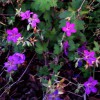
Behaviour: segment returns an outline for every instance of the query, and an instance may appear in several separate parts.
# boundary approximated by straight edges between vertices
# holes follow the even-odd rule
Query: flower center
[[[67,30],[70,30],[70,27],[67,27]]]
[[[88,83],[87,86],[90,87],[91,85],[91,83]]]

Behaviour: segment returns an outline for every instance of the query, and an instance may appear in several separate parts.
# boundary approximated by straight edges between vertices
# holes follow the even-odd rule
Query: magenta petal
[[[71,28],[75,28],[75,24],[73,23],[71,24],[70,25]]]
[[[71,32],[66,32],[66,34],[68,37],[71,36]]]
[[[86,88],[85,91],[87,95],[91,93],[89,92],[91,92],[89,88]]]
[[[66,27],[69,27],[70,26],[70,22],[66,22]]]
[[[72,33],[76,33],[76,30],[74,29],[71,30]]]
[[[91,91],[94,93],[98,92],[96,91],[98,90],[94,87],[90,89],[92,90]]]
[[[40,20],[38,19],[35,20],[36,23],[40,23]]]
[[[63,27],[62,29],[65,33],[66,31],[66,27]]]
[[[87,80],[90,82],[92,82],[94,80],[93,77],[91,77]]]
[[[84,83],[84,86],[87,87],[88,81]]]
[[[15,29],[14,27],[12,31],[16,33],[18,33],[18,30],[15,26]]]
[[[88,54],[88,51],[86,50],[84,50],[84,54]]]
[[[36,23],[33,21],[31,24],[31,25],[33,28],[36,27]]]
[[[89,53],[93,56],[96,54],[94,53],[96,52],[92,51]]]
[[[37,14],[33,14],[32,18],[34,19],[38,18],[38,15]]]
[[[6,31],[8,35],[12,34],[12,30],[8,30]]]
[[[99,83],[97,82],[99,81],[95,80],[92,82],[94,87],[96,85]]]

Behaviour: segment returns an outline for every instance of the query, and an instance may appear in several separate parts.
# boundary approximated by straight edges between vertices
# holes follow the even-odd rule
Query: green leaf
[[[51,13],[49,12],[45,12],[43,18],[44,16],[45,21],[50,21],[51,23]]]
[[[84,78],[86,78],[90,76],[90,72],[87,68],[86,70],[85,67],[80,67],[82,68],[78,68],[82,71]]]
[[[70,51],[74,51],[76,48],[75,49],[75,44],[73,40],[69,40],[69,46],[68,50]]]
[[[60,65],[56,65],[52,64],[51,63],[50,68],[52,68],[55,73],[57,73],[60,69],[62,66]]]
[[[84,33],[79,32],[78,35],[80,39],[82,42],[86,42],[86,38]]]
[[[69,52],[68,55],[69,60],[72,61],[75,59],[75,53],[73,52]]]
[[[66,21],[67,20],[63,19],[61,20],[60,20],[59,24],[60,22],[59,27],[60,28],[62,28],[64,25],[65,27]]]
[[[15,16],[10,17],[6,18],[8,19],[8,23],[9,25],[13,25],[13,24],[15,21]]]
[[[98,42],[94,41],[94,43],[95,47],[93,49],[94,51],[99,52],[100,50],[100,44],[99,46]]]
[[[39,41],[38,43],[37,41],[35,50],[38,54],[42,54],[43,52],[43,47]]]
[[[58,72],[61,68],[63,66],[58,65],[56,66],[55,66],[53,71],[56,73],[58,73]]]
[[[71,21],[75,20],[76,13],[73,11],[63,11],[65,12],[61,12],[59,16],[62,20],[60,20],[59,24],[60,22],[59,27],[59,28],[63,28],[61,27],[65,26],[67,20],[65,19],[68,17],[72,18],[71,19]]]
[[[43,51],[47,52],[46,51],[48,50],[47,45],[48,47],[48,43],[43,43]]]
[[[75,10],[77,10],[80,6],[82,4],[83,0],[72,0],[71,5],[71,7]]]
[[[46,10],[50,10],[50,7],[56,7],[57,5],[57,1],[59,0],[33,0],[35,1],[31,4],[31,8],[37,10],[41,10],[39,11],[45,12]]]
[[[38,54],[42,54],[43,52],[48,50],[47,45],[48,47],[48,43],[43,43],[42,45],[39,41],[38,43],[37,41],[35,50]]]
[[[22,44],[16,45],[15,43],[14,46],[14,52],[23,52],[24,50],[24,46],[23,48]]]
[[[73,23],[75,23],[75,26],[76,30],[83,30],[84,28],[84,23],[85,25],[84,21],[76,19],[76,21],[75,19]]]
[[[39,72],[38,71],[39,75],[44,75],[42,76],[47,75],[49,75],[49,71],[47,66],[42,66],[44,67],[40,67]]]
[[[62,20],[64,18],[71,17],[73,13],[74,12],[68,11],[64,11],[62,12],[61,12],[59,16]]]
[[[23,3],[21,8],[24,13],[26,10],[31,8],[31,3],[29,2],[25,2],[27,3]]]
[[[58,55],[59,53],[60,55],[61,49],[59,46],[60,45],[55,44],[54,47],[54,54]]]
[[[53,29],[46,34],[45,37],[50,39],[50,40],[54,41],[56,36],[56,31],[54,27]]]

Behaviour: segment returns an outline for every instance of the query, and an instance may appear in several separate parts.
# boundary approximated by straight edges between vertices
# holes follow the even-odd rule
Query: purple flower
[[[17,70],[17,66],[15,61],[14,60],[12,56],[9,56],[8,61],[4,63],[4,67],[7,68],[7,72],[10,72],[14,70]]]
[[[69,46],[68,41],[65,41],[63,44],[64,52],[67,57],[68,54],[68,48]]]
[[[97,92],[97,88],[96,90],[95,85],[99,84],[98,83],[98,81],[93,79],[91,76],[88,80],[89,81],[87,81],[84,83],[85,89],[86,94],[90,94],[91,92],[96,93]]]
[[[88,50],[84,50],[84,55],[83,59],[91,66],[96,60],[95,56],[95,52],[93,51],[89,52]]]
[[[73,23],[71,24],[70,22],[66,22],[66,24],[63,28],[62,26],[62,29],[66,34],[68,37],[71,36],[72,33],[76,33],[75,24]]]
[[[81,56],[83,55],[84,50],[86,50],[86,44],[82,44],[84,45],[80,47],[77,49],[78,54]]]
[[[25,60],[25,55],[20,53],[15,53],[13,56],[14,62],[17,62],[15,63],[20,64],[24,62]]]
[[[81,61],[83,60],[79,60],[78,63],[78,67],[81,67],[83,62]]]
[[[8,61],[4,63],[4,67],[7,68],[7,72],[10,72],[14,70],[18,70],[17,69],[18,64],[22,64],[25,60],[25,55],[20,53],[17,53],[13,54],[13,55],[8,57]]]
[[[22,20],[29,19],[31,15],[32,14],[34,13],[30,12],[30,10],[25,11],[27,12],[21,12],[20,16],[22,17]]]
[[[37,14],[33,14],[32,18],[30,18],[29,17],[28,22],[32,27],[32,28],[36,27],[37,23],[40,23],[40,19],[39,21],[38,16]]]
[[[55,91],[47,96],[47,100],[62,100],[58,95],[58,90],[55,90]]]
[[[15,62],[9,61],[4,63],[4,67],[7,68],[7,72],[9,72],[9,73],[14,70],[17,70],[17,65],[15,64],[13,63]]]
[[[13,41],[15,44],[20,36],[21,38],[21,34],[19,32],[18,34],[18,29],[16,27],[11,30],[8,29],[7,32],[8,36],[7,37],[7,41]]]

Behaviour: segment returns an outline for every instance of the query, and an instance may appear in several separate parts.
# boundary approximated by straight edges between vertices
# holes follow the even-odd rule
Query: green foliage
[[[90,71],[89,70],[84,68],[85,67],[80,67],[82,68],[78,68],[82,71],[84,78],[86,78],[90,76]]]
[[[49,71],[47,66],[42,66],[44,67],[40,67],[38,74],[41,75],[46,76],[44,75],[49,75]]]
[[[13,17],[8,17],[8,21],[9,25],[13,25],[15,21],[15,16],[11,16]]]
[[[59,16],[62,20],[60,20],[59,24],[60,22],[59,26],[61,29],[64,25],[65,27],[65,24],[67,20],[66,18],[70,17],[72,21],[75,20],[76,13],[73,11],[65,11],[61,12]]]
[[[31,8],[37,10],[41,10],[39,11],[45,12],[46,10],[50,10],[51,7],[56,7],[57,5],[57,1],[59,0],[33,0],[35,1],[31,4]]]
[[[57,75],[57,73],[60,69],[60,68],[63,66],[59,65],[50,64],[50,68],[53,69],[53,73],[54,71]]]
[[[75,25],[77,32],[79,30],[83,30],[84,28],[84,23],[85,25],[84,21],[76,19],[75,21],[74,19],[74,22],[76,26]]]
[[[49,49],[46,47],[49,45],[47,43],[43,43],[43,44],[39,42],[37,42],[36,45],[35,51],[39,54],[41,54]]]
[[[80,6],[82,4],[83,0],[72,0],[71,5],[72,9],[77,10]]]
[[[94,41],[94,43],[95,47],[93,49],[94,51],[99,52],[100,50],[100,44],[99,46],[98,42]]]
[[[31,8],[31,3],[27,1],[27,2],[22,4],[22,8],[21,6],[23,12],[27,11],[26,10]]]
[[[17,44],[13,44],[14,46],[14,52],[21,52],[19,53],[23,52],[25,47],[23,46],[21,45],[23,44],[15,45]]]
[[[69,40],[69,44],[71,46],[67,49],[69,49],[69,51],[74,51],[75,49],[75,44],[73,40]]]
[[[59,55],[61,51],[61,47],[58,46],[60,45],[55,44],[54,47],[54,54],[58,55],[58,53]]]

